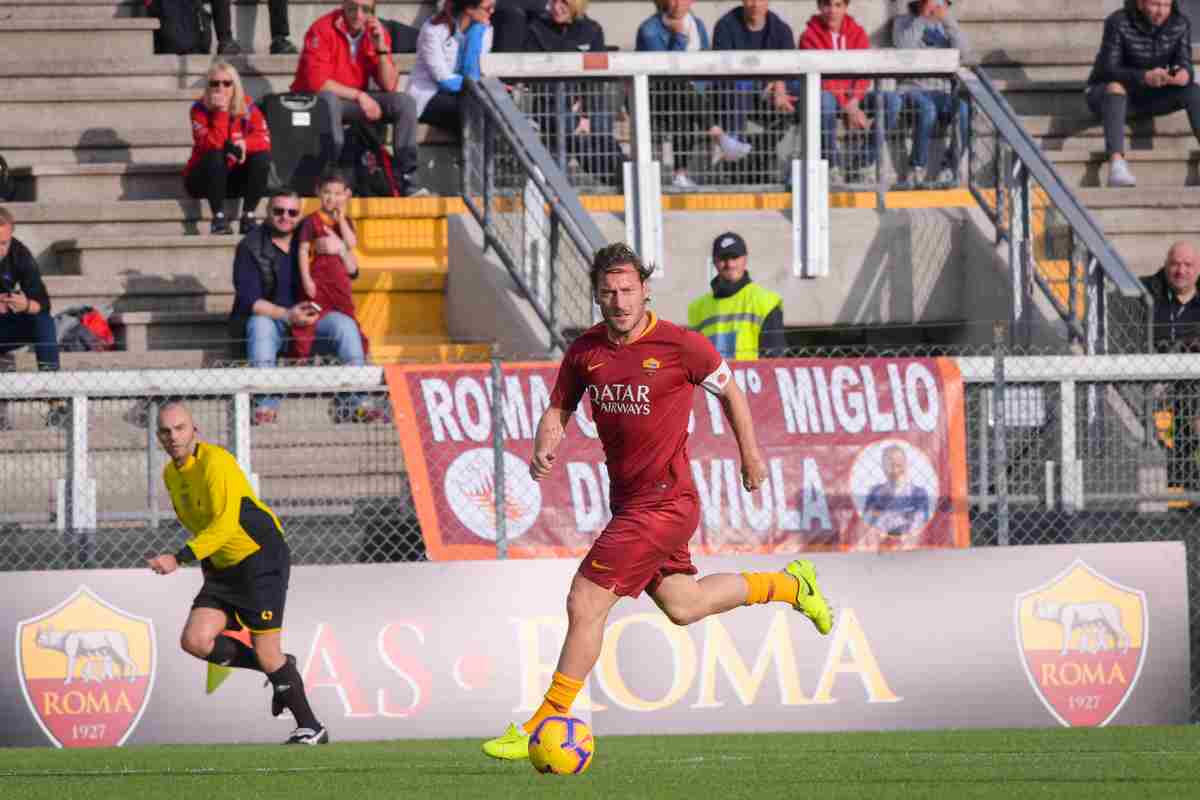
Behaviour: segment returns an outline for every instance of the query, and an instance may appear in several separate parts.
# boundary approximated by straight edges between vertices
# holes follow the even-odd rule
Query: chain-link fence
[[[0,406],[9,425],[0,432],[0,566],[2,570],[138,567],[147,553],[174,551],[185,537],[160,481],[165,457],[155,441],[153,422],[159,403],[179,397],[189,402],[203,438],[232,450],[257,482],[261,497],[282,517],[297,564],[426,560],[426,536],[417,519],[423,478],[409,470],[391,417],[362,422],[343,420],[336,413],[338,398],[354,392],[390,409],[383,370],[377,367],[253,369],[232,367],[208,370],[0,374]],[[1182,540],[1187,544],[1189,582],[1200,587],[1197,513],[1200,509],[1200,354],[1081,356],[1070,346],[1035,351],[1014,346],[1007,330],[990,347],[925,346],[792,347],[786,355],[797,358],[946,356],[954,358],[964,380],[965,449],[971,545],[979,546]],[[506,360],[469,365],[471,381],[422,383],[426,406],[447,411],[430,429],[432,435],[459,439],[465,444],[454,465],[437,465],[448,477],[446,495],[498,541],[479,545],[478,558],[503,552],[507,535],[530,523],[524,495],[527,465],[506,450],[506,438],[531,438],[540,406],[535,399],[514,396],[519,389],[506,371],[507,360],[526,361],[530,354],[506,354]],[[601,469],[573,477],[597,522],[581,532],[582,542],[602,528],[607,499],[607,473]],[[908,468],[912,484],[922,484],[920,459],[884,448],[873,467],[881,483],[893,471]],[[1200,602],[1192,602],[1194,712],[1200,715]],[[279,414],[271,423],[254,425],[255,397],[280,397]],[[902,538],[907,522],[894,516],[878,525]]]

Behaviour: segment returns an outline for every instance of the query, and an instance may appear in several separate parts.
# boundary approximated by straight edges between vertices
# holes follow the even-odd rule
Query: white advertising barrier
[[[1168,542],[813,555],[824,587],[837,608],[834,631],[820,638],[807,620],[783,603],[744,608],[683,628],[673,626],[647,597],[619,602],[609,623],[604,652],[576,708],[591,718],[598,734],[1179,724],[1189,719],[1189,645],[1184,546]],[[284,627],[285,649],[297,655],[313,707],[336,740],[493,735],[535,709],[550,679],[565,629],[564,596],[577,563],[572,560],[518,560],[294,568]],[[78,747],[171,742],[270,742],[284,739],[293,722],[269,717],[270,696],[259,674],[239,670],[212,696],[205,695],[205,665],[180,651],[177,638],[201,576],[191,568],[167,577],[129,570],[6,573],[0,656],[0,744]],[[779,556],[698,558],[701,573],[782,569]]]

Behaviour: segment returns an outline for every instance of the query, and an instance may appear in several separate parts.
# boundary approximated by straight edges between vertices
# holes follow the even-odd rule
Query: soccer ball
[[[587,770],[593,760],[595,743],[589,726],[578,718],[562,716],[551,716],[542,721],[533,732],[529,741],[529,755],[531,764],[539,773],[565,775],[580,774]]]

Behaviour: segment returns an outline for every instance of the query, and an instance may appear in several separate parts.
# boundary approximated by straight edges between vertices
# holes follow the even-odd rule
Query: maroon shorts
[[[627,508],[617,513],[596,540],[580,565],[579,574],[596,584],[621,596],[636,597],[644,591],[652,594],[664,578],[673,574],[695,575],[698,571],[691,561],[688,544],[698,525],[700,514],[699,499],[694,493],[664,498],[652,505]]]

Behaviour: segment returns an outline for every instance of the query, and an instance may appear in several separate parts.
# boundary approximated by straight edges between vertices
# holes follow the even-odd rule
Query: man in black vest
[[[234,303],[230,318],[230,336],[236,342],[245,342],[247,359],[255,366],[274,366],[289,336],[291,327],[314,325],[319,313],[307,303],[298,302],[300,284],[296,242],[294,234],[300,220],[301,202],[295,191],[277,191],[268,200],[268,215],[264,223],[247,234],[238,245],[233,266]],[[277,420],[279,399],[275,397],[255,397],[254,417],[255,424],[271,423]]]

